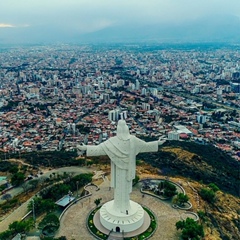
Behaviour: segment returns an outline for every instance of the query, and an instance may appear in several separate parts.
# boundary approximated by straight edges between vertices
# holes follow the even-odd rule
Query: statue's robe
[[[123,213],[129,212],[130,208],[130,197],[129,195],[132,191],[132,181],[135,177],[136,161],[136,154],[143,152],[158,152],[158,141],[148,142],[148,143],[130,134],[129,139],[125,140],[120,139],[116,136],[111,138],[104,142],[96,146],[91,146],[87,145],[87,156],[93,156],[108,155],[111,160],[111,185],[114,189],[114,209],[119,209]]]

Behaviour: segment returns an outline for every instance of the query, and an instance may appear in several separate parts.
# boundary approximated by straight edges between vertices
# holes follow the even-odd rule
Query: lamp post
[[[76,181],[77,189],[77,198],[79,196],[78,193],[78,191],[79,181]]]
[[[32,201],[32,209],[33,215],[34,225],[35,227],[36,222],[35,209],[35,204],[34,206],[35,203],[33,198]]]
[[[69,189],[68,196],[69,194],[69,204],[71,200],[72,193]]]

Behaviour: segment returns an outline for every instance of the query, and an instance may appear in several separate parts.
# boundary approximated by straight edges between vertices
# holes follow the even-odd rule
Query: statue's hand
[[[158,143],[158,145],[162,145],[165,141],[166,143],[166,140],[160,140],[159,138]]]
[[[86,151],[87,149],[87,145],[83,144],[81,145],[77,145],[77,149],[79,149],[81,151]]]

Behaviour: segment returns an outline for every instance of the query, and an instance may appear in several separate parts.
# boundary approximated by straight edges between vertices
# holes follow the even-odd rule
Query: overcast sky
[[[29,34],[35,30],[44,32],[46,39],[48,34],[51,35],[51,32],[59,36],[63,34],[71,36],[97,32],[97,31],[106,29],[110,27],[115,28],[124,26],[139,27],[143,27],[154,25],[163,26],[187,24],[212,16],[232,16],[239,21],[240,17],[240,0],[0,0],[0,40],[8,39],[8,35],[21,38],[24,32]],[[26,30],[27,28],[32,30]]]

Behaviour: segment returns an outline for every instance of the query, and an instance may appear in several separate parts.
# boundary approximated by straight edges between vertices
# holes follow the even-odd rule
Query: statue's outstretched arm
[[[78,145],[76,146],[78,150],[82,151],[86,151],[87,149],[87,145],[83,144],[82,145]]]
[[[95,146],[82,144],[83,145],[77,145],[77,149],[81,151],[86,151],[86,155],[89,156],[97,156],[106,155],[105,151],[103,149],[101,144]]]
[[[158,146],[163,144],[166,141],[162,139],[160,139],[157,141],[146,142],[137,138],[138,140],[136,142],[140,153],[141,152],[157,152],[158,150]]]
[[[158,140],[158,145],[162,145],[165,141],[166,143],[166,140]]]
[[[157,152],[158,150],[158,141],[146,142],[138,138],[135,138],[134,141],[135,141],[135,145],[137,149],[136,153],[145,152]]]

